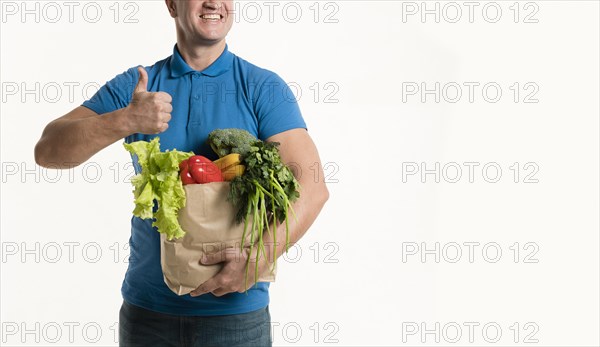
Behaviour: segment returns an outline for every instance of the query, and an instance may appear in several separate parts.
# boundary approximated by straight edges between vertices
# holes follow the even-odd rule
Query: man
[[[288,163],[294,163],[295,173],[302,188],[299,200],[293,205],[298,219],[291,222],[291,243],[298,241],[314,221],[328,198],[328,192],[322,180],[315,181],[309,173],[316,166],[321,167],[318,152],[306,129],[304,121],[288,87],[276,74],[253,65],[229,52],[225,38],[233,23],[233,1],[166,0],[167,7],[176,24],[177,40],[172,56],[147,67],[131,68],[108,82],[87,102],[47,125],[35,149],[36,162],[42,166],[68,168],[82,163],[107,146],[122,139],[128,142],[147,140],[160,135],[162,149],[176,149],[214,157],[206,143],[207,133],[218,128],[244,128],[263,140],[279,142],[281,158]],[[254,286],[251,273],[246,288],[244,278],[248,251],[242,254],[244,261],[239,261],[239,255],[226,252],[214,254],[199,260],[204,264],[224,263],[218,274],[201,285],[189,295],[177,296],[164,283],[160,263],[159,234],[151,227],[151,221],[133,217],[130,244],[130,262],[122,287],[124,301],[120,311],[119,341],[122,346],[254,346],[271,345],[268,284],[261,282]],[[284,240],[285,227],[277,229],[279,240]],[[263,270],[269,265],[263,257],[258,263]],[[284,245],[279,242],[277,254],[282,254]],[[272,239],[265,234],[267,244]]]

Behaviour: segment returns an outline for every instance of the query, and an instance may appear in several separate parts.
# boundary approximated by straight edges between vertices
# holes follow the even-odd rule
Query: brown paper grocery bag
[[[184,185],[186,196],[186,204],[179,212],[178,220],[181,226],[186,233],[182,238],[169,240],[161,232],[161,264],[165,282],[172,291],[179,295],[187,294],[218,273],[222,267],[222,264],[208,265],[201,265],[199,261],[203,255],[217,252],[230,247],[240,247],[244,224],[235,222],[235,211],[231,202],[227,200],[230,186],[229,182],[212,182],[214,183]],[[272,274],[270,266],[259,278],[258,282],[273,282],[275,278],[275,270]],[[249,243],[249,234],[244,245]]]

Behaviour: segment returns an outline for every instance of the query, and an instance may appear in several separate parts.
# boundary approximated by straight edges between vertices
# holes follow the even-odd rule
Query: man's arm
[[[293,205],[294,211],[297,218],[297,223],[291,215],[290,218],[290,246],[297,242],[306,232],[316,219],[322,208],[329,197],[329,193],[323,179],[324,175],[320,158],[316,147],[313,141],[305,129],[293,129],[270,137],[267,141],[280,142],[279,150],[282,160],[285,163],[293,169],[296,168],[294,174],[301,186],[300,197]],[[278,229],[277,240],[285,240],[285,226],[283,225]],[[277,256],[281,255],[285,250],[285,242],[279,242],[277,249]],[[265,243],[271,243],[274,241],[266,234]],[[315,181],[315,176],[312,172],[315,167],[318,172]]]
[[[305,129],[293,129],[270,137],[268,141],[280,142],[279,150],[283,161],[287,164],[298,169],[294,173],[301,186],[300,198],[292,205],[298,221],[290,215],[290,245],[296,243],[306,232],[316,219],[329,196],[328,191],[323,179],[315,180],[310,170],[316,166],[319,171],[317,177],[323,178],[322,166],[316,146]],[[245,273],[246,261],[240,261],[238,250],[230,248],[205,257],[201,262],[206,265],[225,262],[223,269],[216,275],[201,285],[191,293],[192,297],[210,292],[218,297],[231,292],[243,292],[247,289],[245,285]],[[272,265],[267,260],[272,262],[274,258],[272,254],[272,248],[273,240],[268,233],[263,233],[263,239],[268,256],[260,259],[260,274]],[[283,254],[285,250],[285,233],[285,224],[281,224],[277,230],[277,257]],[[248,285],[254,285],[254,271],[248,271]],[[254,249],[251,254],[256,255],[258,250]]]
[[[155,134],[165,131],[168,127],[168,122],[171,118],[171,96],[163,92],[147,92],[148,75],[143,68],[138,68],[140,75],[138,83],[134,89],[131,101],[127,107],[101,115],[83,106],[78,107],[67,114],[49,123],[44,130],[40,139],[35,148],[35,160],[38,165],[45,167],[66,169],[79,165],[104,148],[117,141],[133,133]]]
[[[64,116],[49,123],[44,130],[40,139],[35,148],[35,159],[37,164],[44,167],[59,168],[64,169],[79,165],[107,146],[128,135],[127,128],[124,121],[126,114],[125,108],[101,116],[86,107],[80,106]]]

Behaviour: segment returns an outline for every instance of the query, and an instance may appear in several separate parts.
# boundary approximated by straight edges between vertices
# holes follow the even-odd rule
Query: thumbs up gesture
[[[162,92],[147,92],[148,76],[146,70],[142,67],[138,67],[139,79],[137,84],[133,92],[131,101],[127,108],[129,114],[128,118],[134,133],[151,134],[157,134],[166,131],[168,127],[168,123],[171,119],[172,105],[171,106],[172,98],[168,93]]]

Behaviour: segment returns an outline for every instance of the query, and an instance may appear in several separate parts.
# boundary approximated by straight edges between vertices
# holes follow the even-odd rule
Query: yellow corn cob
[[[244,165],[239,164],[237,165],[231,166],[226,169],[222,171],[222,174],[224,181],[230,181],[234,179],[235,177],[240,176],[244,173],[245,169]]]
[[[214,162],[221,171],[224,171],[230,167],[233,166],[240,164],[241,160],[241,158],[240,154],[235,153],[231,153],[231,154],[225,156],[215,161]]]

